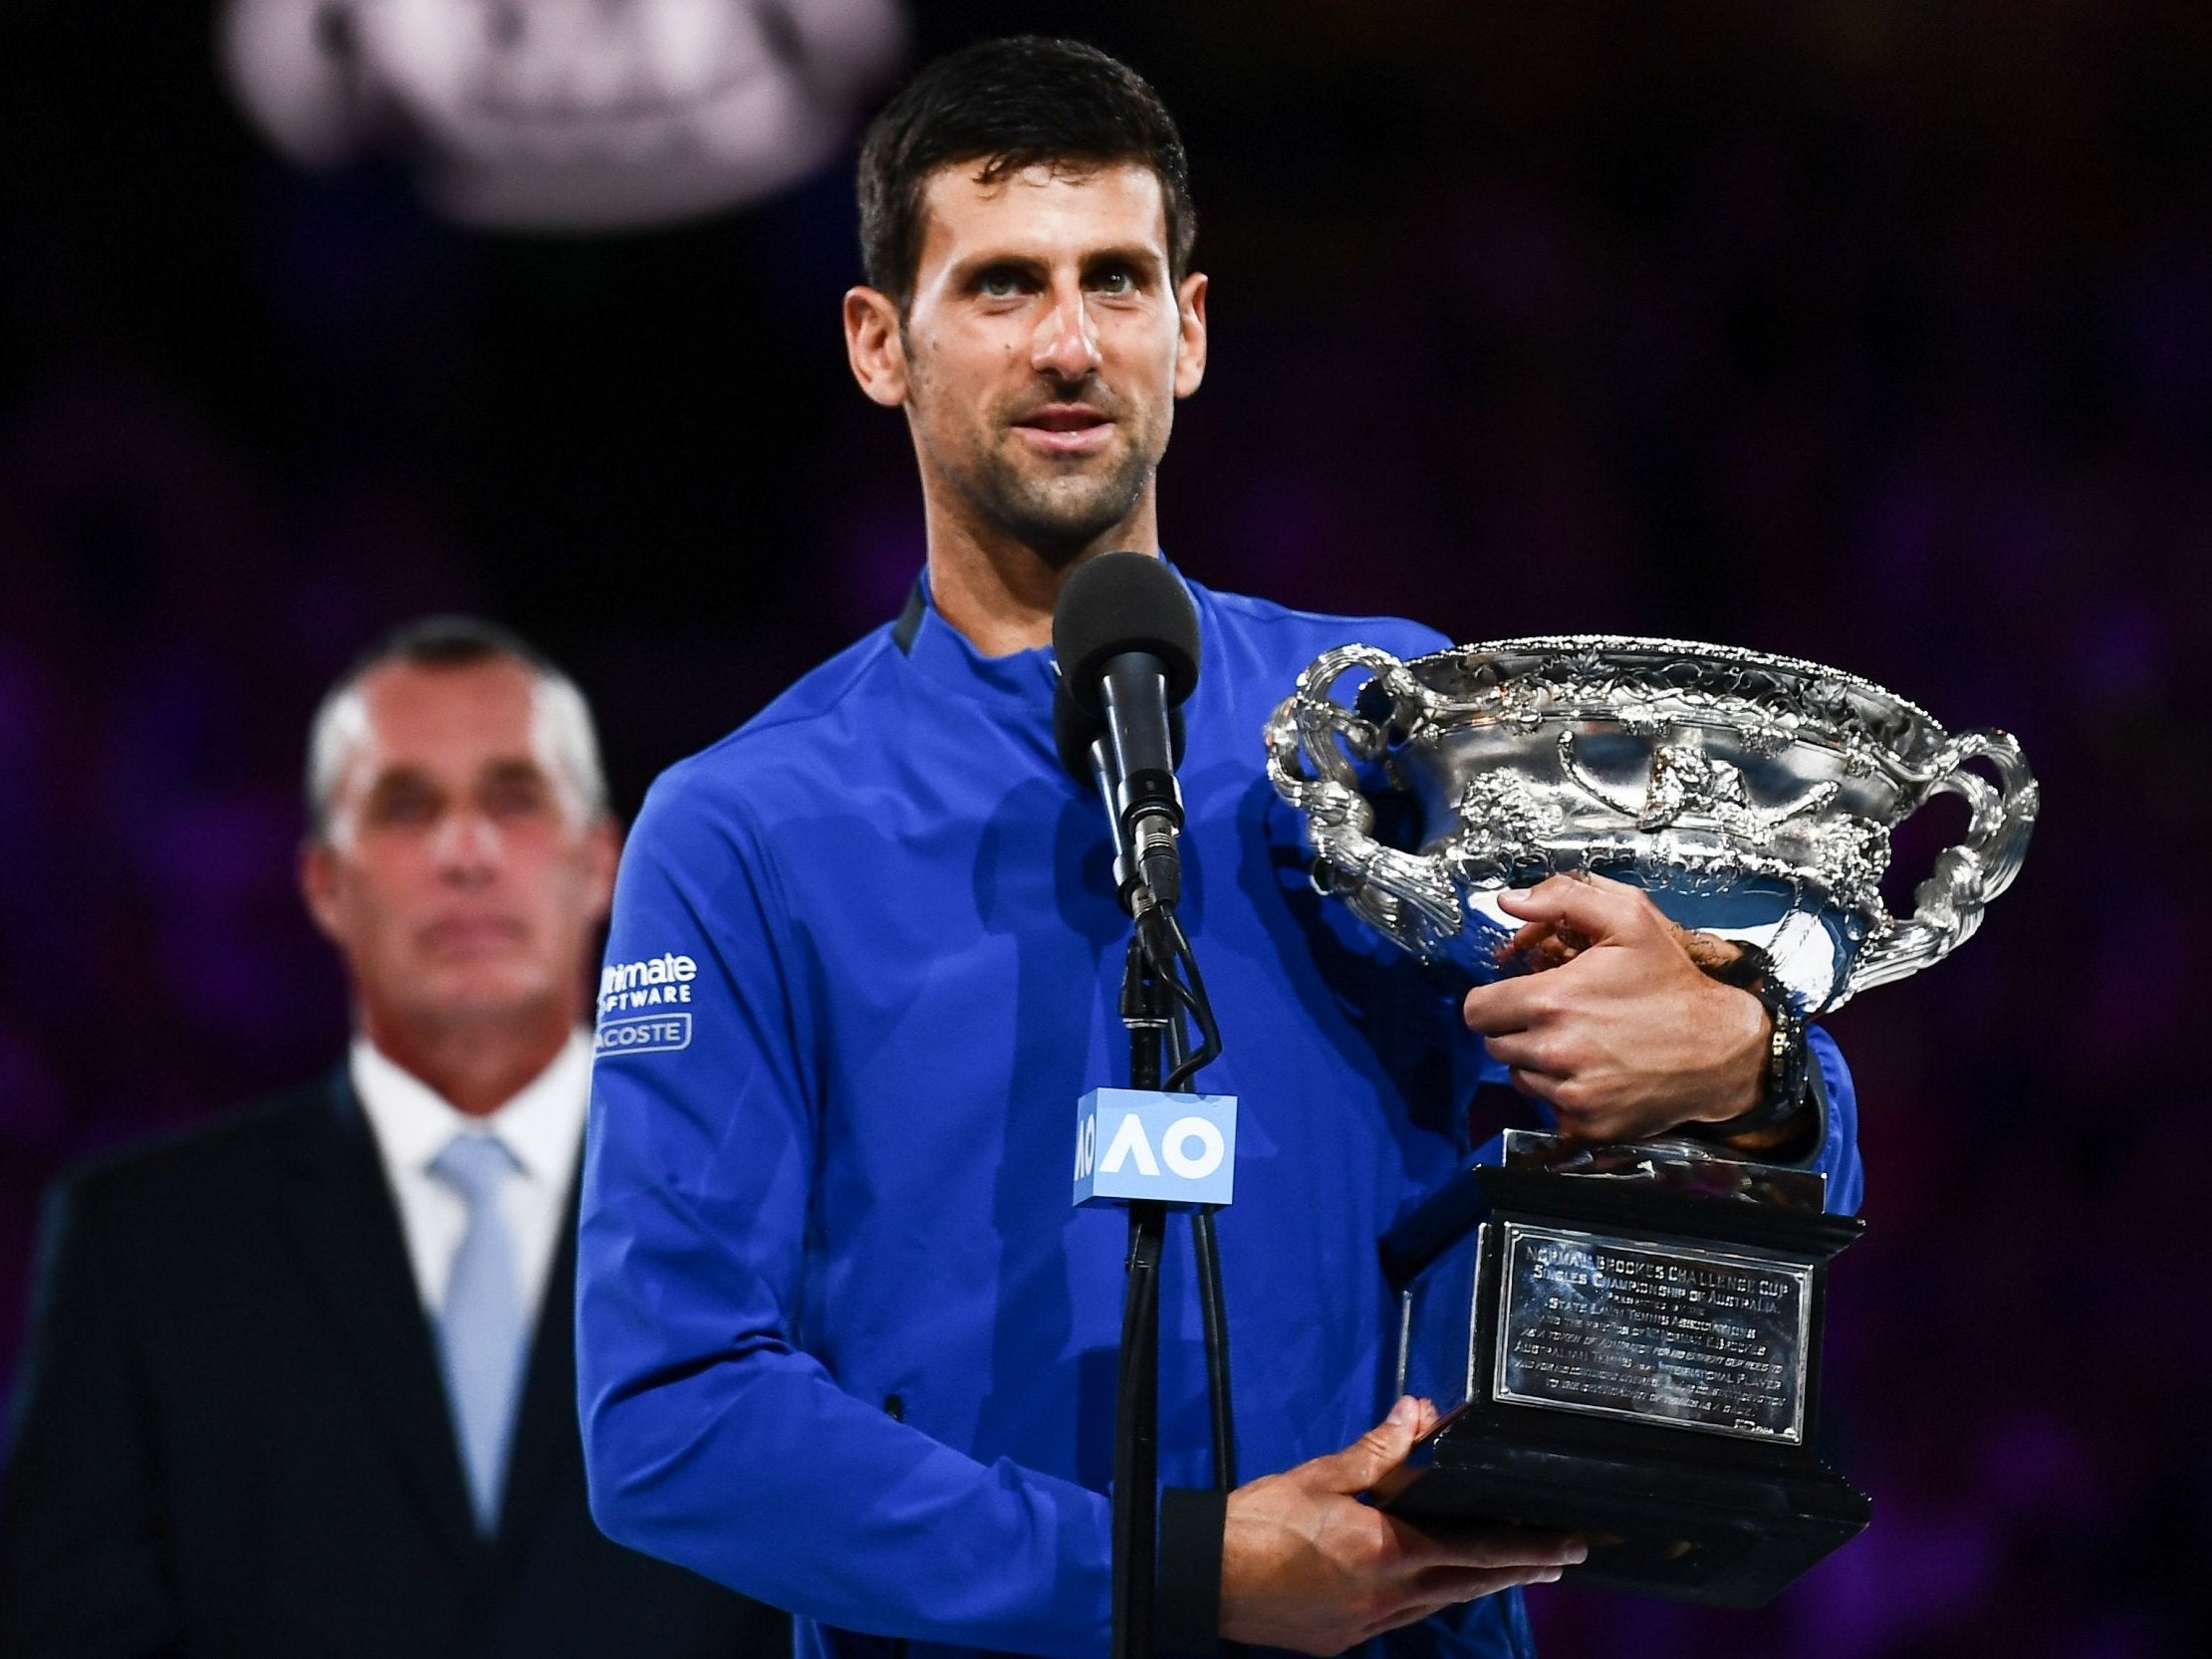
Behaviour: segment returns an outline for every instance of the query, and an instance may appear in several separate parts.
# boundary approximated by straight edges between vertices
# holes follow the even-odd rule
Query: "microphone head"
[[[1104,716],[1087,713],[1074,699],[1068,679],[1064,674],[1057,679],[1054,706],[1054,730],[1056,747],[1061,764],[1074,778],[1087,785],[1094,782],[1090,753],[1093,742],[1106,733]],[[1168,709],[1168,725],[1172,760],[1179,767],[1185,752],[1185,725],[1180,705]]]
[[[1198,619],[1184,586],[1159,558],[1134,552],[1111,552],[1096,556],[1075,571],[1060,596],[1054,616],[1054,647],[1064,683],[1084,713],[1102,716],[1100,680],[1107,662],[1131,651],[1149,654],[1161,661],[1166,679],[1166,701],[1171,708],[1188,698],[1198,678],[1200,651]]]

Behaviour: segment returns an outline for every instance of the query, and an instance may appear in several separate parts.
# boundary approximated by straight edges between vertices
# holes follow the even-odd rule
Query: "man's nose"
[[[1033,343],[1032,364],[1038,371],[1050,373],[1062,381],[1080,381],[1100,366],[1098,344],[1080,288],[1055,293],[1053,305],[1040,321]]]
[[[480,812],[460,811],[445,814],[434,834],[431,850],[438,870],[445,879],[467,882],[486,879],[495,871],[502,854],[501,833],[488,815]]]

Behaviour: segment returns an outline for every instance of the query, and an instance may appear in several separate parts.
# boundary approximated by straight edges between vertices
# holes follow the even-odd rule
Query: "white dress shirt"
[[[590,1090],[592,1050],[588,1036],[579,1030],[539,1075],[487,1117],[469,1117],[358,1035],[350,1050],[350,1079],[373,1132],[399,1215],[421,1303],[433,1317],[440,1313],[454,1258],[468,1224],[467,1204],[453,1187],[430,1173],[429,1166],[457,1132],[496,1133],[521,1167],[501,1188],[502,1210],[515,1246],[523,1307],[536,1309],[542,1301],[581,1148]]]

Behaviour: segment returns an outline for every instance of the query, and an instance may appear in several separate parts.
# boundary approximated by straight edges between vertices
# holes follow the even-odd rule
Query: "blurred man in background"
[[[573,1399],[574,1185],[589,1085],[587,966],[607,909],[617,846],[587,704],[569,678],[504,628],[453,616],[406,626],[374,649],[323,700],[311,738],[302,886],[315,920],[344,956],[357,1032],[341,1068],[218,1127],[75,1174],[55,1194],[0,1527],[0,1652],[84,1659],[187,1652],[232,1655],[753,1655],[785,1645],[781,1615],[605,1540],[588,1518]]]

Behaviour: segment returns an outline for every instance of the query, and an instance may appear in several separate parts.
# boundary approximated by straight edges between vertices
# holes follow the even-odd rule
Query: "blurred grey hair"
[[[332,839],[331,812],[348,764],[368,733],[369,721],[362,683],[372,671],[394,662],[426,667],[462,667],[499,659],[516,660],[532,673],[534,684],[533,740],[551,770],[553,785],[571,822],[581,828],[609,815],[611,809],[594,725],[587,701],[573,680],[532,644],[502,624],[467,615],[440,614],[405,623],[377,641],[332,686],[320,703],[311,725],[305,785],[310,833],[319,840]]]

